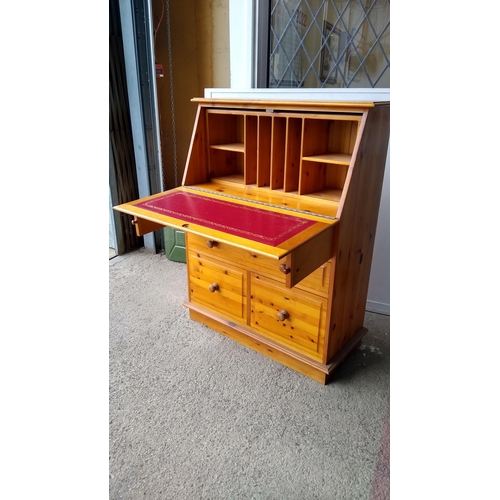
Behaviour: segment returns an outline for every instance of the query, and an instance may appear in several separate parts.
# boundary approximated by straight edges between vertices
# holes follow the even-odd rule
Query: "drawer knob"
[[[213,240],[208,240],[207,243],[208,248],[218,247],[216,246],[218,246],[218,242]]]
[[[277,316],[280,321],[284,321],[290,317],[289,313],[285,310],[283,310],[279,312]]]
[[[285,263],[282,263],[279,267],[280,271],[286,274],[290,273],[291,269],[287,267]]]
[[[214,284],[211,284],[208,288],[211,293],[213,293],[218,290],[219,290],[219,285],[216,283],[212,283]]]

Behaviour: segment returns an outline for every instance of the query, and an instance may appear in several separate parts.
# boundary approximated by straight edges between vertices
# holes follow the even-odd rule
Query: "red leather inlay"
[[[272,246],[277,246],[315,223],[313,221],[294,216],[237,204],[230,202],[184,192],[177,191],[134,205],[137,207],[199,225]]]

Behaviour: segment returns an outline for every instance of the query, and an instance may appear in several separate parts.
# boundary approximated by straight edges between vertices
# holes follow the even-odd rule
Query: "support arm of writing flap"
[[[334,224],[325,230],[296,248],[291,253],[286,256],[286,267],[291,270],[286,276],[286,287],[292,288],[332,257],[333,253],[333,239]]]
[[[135,217],[132,223],[135,227],[136,233],[139,237],[152,232],[165,228],[165,225],[150,221],[146,219]]]

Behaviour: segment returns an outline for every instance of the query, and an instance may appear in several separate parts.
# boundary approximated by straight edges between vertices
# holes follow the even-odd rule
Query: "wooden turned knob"
[[[277,316],[280,321],[283,321],[289,318],[290,317],[289,313],[285,310],[283,310],[279,312]]]
[[[218,246],[218,242],[213,240],[208,240],[207,243],[208,248],[218,247],[216,246]]]
[[[290,273],[291,269],[286,267],[286,265],[287,264],[283,263],[279,266],[280,271],[286,274]]]
[[[208,288],[211,293],[213,293],[218,290],[219,290],[219,285],[216,283],[212,283],[214,284],[211,284]]]

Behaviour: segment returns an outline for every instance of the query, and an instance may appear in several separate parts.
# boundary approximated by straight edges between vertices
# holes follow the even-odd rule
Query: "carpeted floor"
[[[186,264],[171,262],[163,256],[141,250],[109,260],[109,382],[109,483],[110,499],[236,500],[243,499],[324,500],[389,499],[389,378],[390,366],[389,317],[366,312],[365,326],[370,330],[360,348],[345,362],[329,385],[323,386],[189,319],[189,312],[182,304],[187,295]]]

